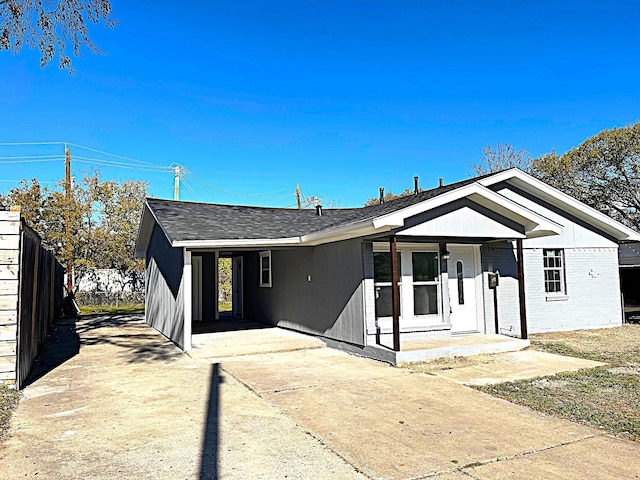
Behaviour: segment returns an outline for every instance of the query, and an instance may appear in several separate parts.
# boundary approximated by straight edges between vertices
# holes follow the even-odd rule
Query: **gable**
[[[516,223],[468,200],[464,199],[429,211],[407,220],[407,227],[397,231],[398,234],[405,236],[422,236],[499,239],[509,239],[526,238],[523,226]]]
[[[617,247],[618,244],[616,238],[579,218],[537,197],[522,191],[515,187],[505,183],[496,186],[498,193],[537,212],[554,221],[563,225],[563,230],[558,236],[535,239],[530,239],[527,243],[529,247],[552,248],[573,247],[577,248],[596,247]]]

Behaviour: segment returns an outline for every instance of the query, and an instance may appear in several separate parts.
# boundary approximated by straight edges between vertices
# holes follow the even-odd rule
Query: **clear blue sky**
[[[116,29],[92,28],[92,38],[108,55],[99,57],[86,51],[73,61],[76,77],[58,69],[56,61],[41,70],[38,51],[24,50],[18,55],[0,52],[0,142],[69,142],[163,166],[178,162],[191,171],[180,197],[186,200],[288,207],[296,202],[293,195],[297,183],[307,197],[315,195],[342,207],[360,206],[382,186],[397,193],[412,185],[414,175],[419,175],[421,188],[435,187],[440,176],[448,183],[469,177],[469,164],[479,161],[483,145],[507,142],[536,156],[554,149],[562,153],[603,129],[635,122],[640,116],[640,3],[633,1],[471,1],[241,1],[112,1]],[[0,190],[7,191],[17,179],[36,177],[43,182],[54,182],[64,174],[63,163],[55,162],[0,164]],[[171,198],[173,181],[171,173],[102,167],[103,178],[149,180],[149,195]],[[62,145],[0,147],[0,157],[63,154]],[[71,147],[72,156],[130,162]],[[71,163],[76,174],[93,166],[79,161]]]

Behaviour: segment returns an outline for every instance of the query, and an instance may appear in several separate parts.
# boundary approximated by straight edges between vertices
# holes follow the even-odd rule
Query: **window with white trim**
[[[375,307],[376,317],[389,317],[393,315],[392,288],[391,255],[389,252],[374,252],[374,277],[375,299]],[[397,280],[400,288],[402,284],[402,257],[400,252],[397,252],[397,261],[398,275]]]
[[[564,264],[564,253],[563,249],[543,249],[543,262],[545,289],[545,292],[552,295],[566,295],[566,290]]]
[[[259,287],[272,287],[272,280],[271,257],[271,251],[264,251],[260,252],[259,251],[260,281]]]

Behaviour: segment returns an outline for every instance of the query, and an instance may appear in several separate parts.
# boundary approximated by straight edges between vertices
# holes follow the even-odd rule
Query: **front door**
[[[450,302],[450,319],[452,332],[478,332],[478,319],[476,297],[476,274],[474,248],[473,246],[449,246],[450,258],[448,262],[448,274],[449,282],[448,286]]]

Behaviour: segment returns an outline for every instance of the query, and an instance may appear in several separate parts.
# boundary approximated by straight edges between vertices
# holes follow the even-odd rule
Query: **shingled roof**
[[[412,227],[403,228],[412,217],[458,200],[466,199],[475,204],[522,226],[522,231],[516,234],[532,238],[560,234],[563,226],[500,193],[501,185],[507,183],[556,207],[621,241],[639,241],[640,237],[638,233],[515,168],[477,177],[374,205],[357,208],[324,209],[319,216],[314,209],[270,208],[175,201],[149,198],[146,202],[136,244],[135,256],[144,259],[154,229],[157,224],[173,247],[194,248],[268,248],[287,245],[310,246],[352,238],[383,234],[397,230],[403,233]],[[453,236],[470,236],[469,231],[463,230]],[[499,237],[506,238],[503,232]]]
[[[374,218],[394,212],[475,182],[479,178],[475,178],[388,201],[381,204],[357,208],[331,209],[323,209],[320,216],[312,209],[270,208],[177,201],[147,198],[148,206],[168,237],[170,241],[226,240],[255,239],[273,239],[297,237]]]

